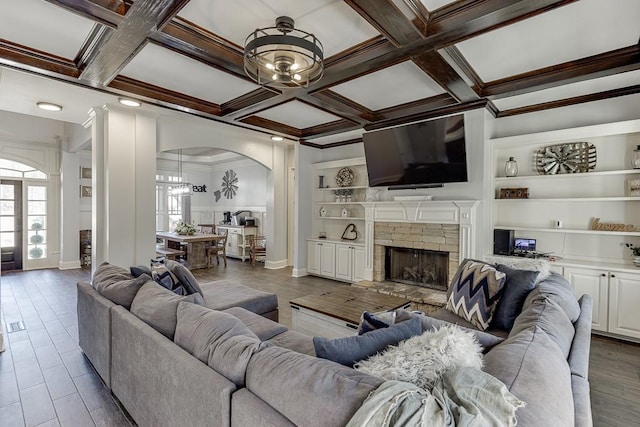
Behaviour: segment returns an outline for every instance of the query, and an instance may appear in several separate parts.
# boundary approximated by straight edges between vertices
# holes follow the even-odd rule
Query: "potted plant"
[[[192,221],[187,223],[180,219],[178,221],[174,230],[175,233],[181,235],[191,235],[195,234],[196,230],[196,227],[194,222]]]
[[[625,243],[625,246],[631,250],[633,257],[633,264],[638,267],[640,267],[640,246],[636,246],[632,244],[628,243]]]

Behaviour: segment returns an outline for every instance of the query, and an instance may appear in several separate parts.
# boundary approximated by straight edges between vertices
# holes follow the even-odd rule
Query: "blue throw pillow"
[[[395,323],[395,311],[390,311],[382,313],[376,314],[365,311],[362,315],[360,324],[358,330],[358,336],[378,329],[385,328],[389,327]]]
[[[357,362],[365,359],[383,350],[390,345],[394,345],[399,342],[421,334],[422,332],[422,327],[420,319],[416,317],[386,328],[375,330],[362,335],[358,335],[335,339],[330,339],[322,337],[314,337],[313,341],[317,357],[327,359],[351,367]]]
[[[524,302],[529,293],[534,289],[539,272],[519,269],[514,269],[502,264],[497,264],[497,270],[506,274],[506,280],[503,289],[503,293],[494,313],[491,326],[494,328],[510,331],[512,328],[515,320],[522,310]]]
[[[506,276],[505,273],[497,271],[493,265],[480,261],[469,259],[465,259],[460,265],[452,282],[448,289],[446,309],[468,321],[481,330],[486,330],[490,325],[497,303],[500,299]]]

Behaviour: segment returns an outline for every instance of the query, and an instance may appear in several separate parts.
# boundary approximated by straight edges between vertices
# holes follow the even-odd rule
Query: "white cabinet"
[[[307,271],[309,274],[313,274],[329,278],[335,278],[335,255],[336,247],[335,243],[311,241],[308,244],[308,256]]]
[[[350,282],[355,282],[364,280],[365,263],[365,249],[364,245],[350,244],[325,241],[308,241],[308,255],[307,272],[311,274],[343,281]]]
[[[227,232],[226,256],[229,257],[239,258],[243,261],[249,258],[249,246],[246,239],[247,236],[257,235],[257,227],[253,226],[238,226],[218,225],[217,230],[226,230]]]
[[[638,302],[640,302],[640,275],[618,272],[613,272],[610,274],[609,289],[609,332],[622,335],[636,338],[640,338],[640,311],[638,308]]]
[[[636,274],[622,271],[581,268],[568,268],[564,269],[566,278],[571,284],[577,298],[583,294],[590,294],[593,299],[593,319],[592,330],[640,339],[640,310],[638,310],[638,301],[640,301],[640,274]]]
[[[608,299],[609,289],[609,273],[602,270],[596,270],[577,268],[564,268],[565,277],[571,285],[577,298],[585,294],[591,295],[593,302],[592,330],[607,332],[608,328],[608,312],[609,304]]]

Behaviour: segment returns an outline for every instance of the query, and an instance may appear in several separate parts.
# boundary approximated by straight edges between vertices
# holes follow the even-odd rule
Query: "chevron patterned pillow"
[[[486,330],[489,326],[498,302],[501,296],[506,277],[504,273],[498,271],[493,265],[470,259],[465,259],[460,265],[448,290],[446,309],[465,319],[481,330]]]

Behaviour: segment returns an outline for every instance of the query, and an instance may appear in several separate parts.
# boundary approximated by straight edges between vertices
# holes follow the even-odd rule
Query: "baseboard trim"
[[[268,269],[279,269],[287,267],[288,263],[288,259],[282,259],[284,260],[274,261],[265,261],[265,268]]]
[[[292,271],[292,277],[300,277],[307,276],[308,274],[306,268],[302,268],[298,269],[294,268]]]
[[[82,267],[80,261],[72,261],[70,262],[59,262],[58,267],[61,270],[78,269]]]

